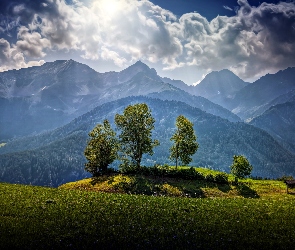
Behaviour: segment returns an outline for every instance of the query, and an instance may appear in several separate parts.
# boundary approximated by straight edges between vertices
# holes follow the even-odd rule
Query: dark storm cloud
[[[241,22],[245,25],[244,29],[253,32],[258,42],[252,45],[256,47],[255,54],[249,61],[246,72],[251,72],[253,68],[257,71],[266,71],[272,69],[275,71],[290,66],[295,66],[295,6],[294,2],[286,3],[287,2],[282,2],[276,5],[263,3],[257,8],[249,8],[245,2],[240,0],[240,4],[242,5],[239,15]]]

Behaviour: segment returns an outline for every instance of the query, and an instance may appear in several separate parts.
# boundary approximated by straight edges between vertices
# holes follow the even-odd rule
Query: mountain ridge
[[[0,111],[0,139],[10,139],[16,136],[25,136],[34,133],[38,133],[56,128],[65,124],[77,117],[104,103],[121,98],[134,95],[145,95],[169,90],[178,91],[180,90],[168,83],[163,82],[161,78],[154,69],[151,69],[140,61],[120,72],[116,72],[98,73],[86,65],[70,60],[61,60],[54,62],[46,63],[41,66],[24,69],[17,72],[11,71],[0,73],[0,102],[1,106]],[[226,115],[226,117],[235,117],[217,105],[214,112],[216,116],[220,108],[220,115]],[[8,92],[10,94],[9,98],[5,98]],[[43,122],[38,125],[38,120]],[[12,127],[7,125],[12,123]],[[19,123],[15,123],[16,119]]]

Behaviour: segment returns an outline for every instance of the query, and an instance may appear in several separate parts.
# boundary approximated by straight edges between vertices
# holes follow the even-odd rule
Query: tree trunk
[[[178,166],[178,155],[179,157],[178,153],[178,149],[179,145],[178,147],[178,141],[176,144],[176,170]]]

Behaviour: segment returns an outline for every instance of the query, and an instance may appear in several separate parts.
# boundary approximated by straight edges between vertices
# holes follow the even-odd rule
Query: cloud
[[[233,9],[228,6],[224,5],[223,8],[230,11],[235,11]]]
[[[102,49],[102,54],[101,52],[102,59],[107,60],[112,60],[117,66],[121,67],[126,64],[126,59],[119,56],[115,51],[111,51],[108,49],[104,47]]]
[[[0,42],[0,72],[7,71],[7,70],[25,68],[33,66],[40,66],[45,63],[43,60],[37,61],[32,61],[26,62],[24,56],[24,54],[18,51],[18,50],[15,46],[11,47],[9,42],[1,37]]]
[[[184,34],[186,34],[185,40],[188,41],[185,45],[187,58],[190,64],[194,64],[204,69],[219,70],[225,68],[229,68],[241,77],[245,79],[256,78],[268,72],[274,72],[280,69],[290,66],[295,66],[295,31],[294,27],[295,23],[295,6],[293,2],[287,3],[282,2],[276,5],[264,3],[257,7],[250,6],[246,0],[238,0],[240,7],[236,16],[230,17],[224,17],[218,16],[210,22],[200,18],[196,18],[193,13],[182,17],[180,21],[185,24],[194,22],[194,25],[182,25]]]
[[[134,61],[140,59],[144,59],[154,62],[161,61],[165,64],[171,65],[176,63],[175,58],[182,54],[182,46],[177,33],[179,29],[173,24],[178,21],[172,13],[157,6],[148,1],[122,0],[115,0],[111,1],[101,0],[94,0],[91,5],[86,6],[76,0],[75,5],[68,5],[62,0],[48,0],[41,4],[31,1],[26,1],[24,4],[19,1],[7,5],[4,12],[19,22],[18,40],[16,43],[18,49],[28,56],[33,57],[43,57],[46,49],[63,50],[74,50],[83,52],[82,57],[86,59],[95,60],[101,59],[109,60],[113,60],[116,65],[124,66],[126,61]],[[115,5],[117,6],[116,12],[112,9]],[[109,55],[105,54],[107,50],[111,53]],[[114,6],[110,6],[112,2]]]
[[[17,49],[22,52],[26,55],[33,58],[44,57],[46,54],[42,51],[46,48],[50,48],[50,42],[48,39],[44,38],[37,32],[29,32],[29,29],[23,26],[19,29],[18,35],[18,39],[19,39],[16,44]]]
[[[83,59],[92,60],[112,61],[116,66],[123,67],[139,59],[146,60],[155,63],[162,62],[164,70],[171,70],[188,66],[194,66],[202,71],[219,70],[225,68],[231,69],[243,79],[249,79],[256,78],[268,72],[273,72],[289,66],[295,66],[295,2],[281,2],[277,4],[262,3],[259,7],[253,7],[245,0],[237,0],[239,7],[234,17],[218,16],[210,22],[198,13],[188,13],[178,18],[171,12],[153,4],[147,0],[138,1],[134,0],[94,0],[87,4],[83,1],[76,0],[70,5],[63,0],[45,0],[41,2],[30,0],[17,0],[11,1],[5,0],[0,2],[0,33],[18,31],[14,41],[3,40],[6,47],[10,52],[10,59],[5,61],[12,67],[13,55],[21,56],[20,62],[24,62],[33,58],[41,58],[53,51],[77,51]],[[226,9],[233,11],[229,6],[222,6]],[[2,48],[0,53],[5,54]]]

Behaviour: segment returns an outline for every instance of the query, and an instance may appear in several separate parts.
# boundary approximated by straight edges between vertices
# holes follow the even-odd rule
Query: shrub
[[[184,195],[183,192],[176,187],[174,187],[166,183],[162,185],[158,185],[157,188],[158,188],[161,195],[170,196],[179,197]]]
[[[280,181],[293,180],[294,180],[293,176],[286,176],[284,175],[276,180]]]
[[[121,164],[120,167],[120,172],[124,174],[135,174],[139,171],[138,170],[135,165],[123,164]]]
[[[201,172],[195,171],[195,179],[198,180],[204,180],[205,178],[205,177]]]
[[[214,176],[212,174],[208,174],[207,176],[206,174],[205,180],[209,182],[214,182],[215,180]]]

